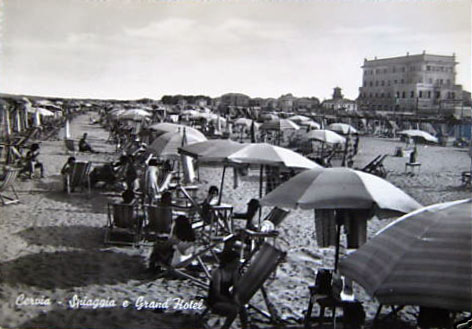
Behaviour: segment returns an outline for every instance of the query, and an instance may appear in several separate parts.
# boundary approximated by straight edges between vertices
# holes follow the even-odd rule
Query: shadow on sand
[[[111,251],[99,251],[95,250],[91,251],[59,252],[50,253],[42,252],[22,257],[9,261],[0,264],[0,281],[2,284],[17,285],[23,284],[47,289],[81,287],[92,285],[109,285],[128,282],[130,280],[137,280],[148,281],[152,279],[147,271],[144,258],[139,256],[132,256]]]
[[[118,308],[98,309],[67,309],[53,310],[49,312],[38,316],[20,325],[21,328],[39,328],[60,329],[64,328],[75,329],[80,329],[84,328],[91,329],[112,329],[116,328],[139,329],[197,329],[204,328],[204,324],[198,318],[198,314],[182,314],[171,312],[154,312],[150,310],[137,310],[133,308],[126,309]]]
[[[99,249],[104,247],[103,241],[104,241],[105,228],[79,225],[73,226],[54,226],[30,227],[15,234],[19,236],[29,244],[40,245],[46,245],[58,247],[68,247],[82,249]]]

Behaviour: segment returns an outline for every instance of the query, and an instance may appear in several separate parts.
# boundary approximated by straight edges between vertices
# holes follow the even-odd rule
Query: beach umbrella
[[[316,129],[310,131],[306,134],[306,138],[310,140],[315,140],[330,144],[344,144],[346,141],[346,139],[333,131],[327,130]]]
[[[260,118],[264,121],[278,120],[279,118],[279,116],[273,113],[265,113],[261,115]]]
[[[126,110],[118,108],[116,109],[111,110],[108,114],[113,117],[117,118],[120,115],[126,112]]]
[[[342,123],[333,123],[328,126],[328,129],[339,133],[345,135],[349,134],[353,134],[357,133],[357,130],[353,127],[350,125]]]
[[[321,129],[321,125],[314,121],[310,120],[308,121],[303,121],[298,123],[300,126],[309,127],[313,129]]]
[[[179,156],[178,149],[183,146],[184,131],[178,132],[172,132],[166,133],[156,138],[148,147],[147,151],[159,157],[164,158],[168,158],[177,159]],[[196,136],[185,133],[187,145],[190,144],[200,142],[207,140],[206,137],[201,138]]]
[[[199,119],[205,116],[200,112],[196,110],[185,110],[181,112],[181,116],[185,117],[189,120],[190,119]]]
[[[227,160],[230,162],[246,164],[266,165],[283,167],[288,168],[308,169],[321,168],[318,164],[291,150],[285,148],[264,143],[255,143],[251,144],[247,144],[242,148],[228,157]]]
[[[358,250],[343,259],[340,263],[340,272],[349,278],[354,280],[364,287],[369,294],[385,305],[415,305],[445,309],[452,311],[469,311],[472,304],[472,199],[468,199],[429,206],[405,215],[383,229]]]
[[[178,151],[180,153],[195,158],[198,162],[203,163],[222,163],[227,157],[245,147],[248,144],[243,144],[235,142],[230,140],[224,139],[215,139],[192,144],[181,147]]]
[[[420,204],[404,192],[387,181],[377,176],[347,168],[326,168],[309,170],[299,174],[282,184],[264,197],[261,201],[262,205],[307,209],[355,210],[373,210],[375,215],[390,215],[400,213],[404,214],[420,208]],[[335,271],[337,267],[339,257],[340,223],[337,223],[337,238],[335,260]]]
[[[118,118],[120,119],[131,120],[135,120],[140,121],[145,118],[152,116],[152,114],[144,110],[140,109],[130,109],[118,114]]]
[[[438,139],[427,132],[421,130],[415,129],[411,129],[409,130],[404,130],[400,132],[397,133],[400,135],[405,135],[409,137],[416,138],[421,138],[429,142],[438,143]]]
[[[206,138],[204,134],[198,130],[194,128],[183,125],[172,123],[164,122],[166,123],[160,123],[152,125],[147,129],[149,129],[154,131],[161,135],[165,133],[172,132],[181,132],[185,129],[187,136],[191,136],[197,138],[201,138],[205,140],[206,140]]]
[[[287,118],[287,119],[292,121],[298,124],[300,124],[302,122],[310,121],[312,120],[308,117],[301,115],[295,115]]]
[[[277,119],[275,120],[265,121],[260,127],[261,130],[272,130],[281,131],[291,129],[299,130],[297,129],[301,128],[295,123],[287,119]]]
[[[255,120],[253,120],[246,118],[238,118],[238,119],[234,121],[233,125],[236,126],[242,126],[249,129],[254,121]],[[255,127],[258,128],[260,125],[261,124],[255,123]]]

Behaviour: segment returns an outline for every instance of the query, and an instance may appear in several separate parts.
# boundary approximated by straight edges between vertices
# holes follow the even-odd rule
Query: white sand
[[[18,182],[21,203],[0,208],[0,252],[2,259],[0,266],[0,326],[12,328],[197,328],[201,326],[194,315],[198,312],[168,310],[162,313],[135,309],[131,306],[99,309],[71,309],[66,307],[74,295],[92,298],[113,299],[121,304],[125,299],[133,304],[139,296],[160,301],[176,297],[198,301],[197,296],[205,296],[206,292],[186,281],[157,279],[145,272],[148,250],[142,249],[107,247],[103,245],[104,229],[107,220],[106,205],[113,197],[103,191],[93,191],[91,196],[80,192],[69,196],[63,194],[59,172],[67,157],[62,140],[42,142],[40,159],[45,165],[46,178]],[[333,267],[334,248],[318,249],[315,241],[313,215],[311,211],[292,210],[280,228],[281,244],[288,249],[288,258],[277,271],[276,279],[269,282],[269,296],[285,319],[301,319],[308,303],[308,285],[313,284],[315,270],[319,267]],[[418,161],[422,163],[421,175],[412,177],[403,174],[406,158],[389,157],[383,162],[389,172],[388,179],[424,205],[470,197],[470,192],[460,186],[460,173],[469,169],[470,159],[467,152],[461,149],[419,145]],[[115,158],[112,146],[105,143],[108,133],[96,126],[89,126],[88,115],[75,119],[71,126],[72,137],[78,139],[86,130],[93,146],[106,153],[76,156],[79,160],[108,161]],[[244,210],[247,200],[258,195],[258,171],[251,172],[249,176],[242,178],[237,189],[233,189],[232,171],[228,171],[223,201],[235,205],[235,211]],[[385,139],[362,138],[355,166],[362,167],[379,154],[393,154],[395,146],[403,146],[401,142]],[[201,168],[202,193],[206,192],[210,184],[219,185],[222,170],[218,168]],[[15,301],[20,294],[33,298],[48,297],[52,301],[50,306],[16,306]],[[364,304],[368,319],[373,319],[377,305],[356,285],[356,292]],[[368,225],[369,237],[392,220],[371,220]],[[256,304],[262,301],[258,294],[253,300]]]

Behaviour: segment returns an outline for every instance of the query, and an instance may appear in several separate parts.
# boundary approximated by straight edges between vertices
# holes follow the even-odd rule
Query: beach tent
[[[342,274],[363,286],[370,295],[384,305],[416,305],[444,309],[452,311],[470,311],[472,299],[472,199],[468,199],[429,206],[403,216],[380,231],[362,247],[341,261],[339,269]]]

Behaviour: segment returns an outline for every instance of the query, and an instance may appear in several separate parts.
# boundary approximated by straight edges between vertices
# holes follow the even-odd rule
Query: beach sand
[[[0,252],[2,259],[0,266],[0,327],[10,328],[201,328],[203,324],[198,318],[199,310],[177,310],[172,307],[176,298],[197,303],[207,292],[187,281],[157,278],[146,271],[149,249],[107,246],[103,244],[107,217],[107,203],[118,198],[112,193],[94,189],[90,196],[86,193],[63,194],[60,170],[68,157],[62,140],[42,141],[40,160],[45,165],[45,179],[19,180],[17,187],[22,203],[0,207]],[[333,268],[334,248],[319,249],[315,243],[313,211],[292,210],[281,226],[279,243],[288,251],[287,260],[278,268],[276,278],[268,281],[267,288],[270,298],[283,318],[293,325],[299,326],[308,303],[308,286],[314,283],[314,275],[317,268],[324,267]],[[387,179],[424,205],[470,197],[470,192],[461,186],[460,173],[470,168],[470,159],[467,150],[448,147],[418,145],[418,161],[422,163],[420,175],[408,176],[404,174],[404,166],[408,159],[388,156],[383,163],[389,172]],[[101,154],[78,154],[77,160],[89,160],[97,163],[117,159],[112,145],[105,143],[108,133],[98,126],[89,124],[89,116],[94,114],[88,114],[76,118],[71,125],[72,138],[79,139],[83,132],[88,132],[90,142]],[[253,171],[246,177],[241,177],[237,189],[233,188],[232,170],[229,170],[225,181],[223,202],[233,204],[236,211],[244,210],[249,199],[258,195],[258,171]],[[355,160],[355,167],[362,167],[379,154],[393,154],[396,146],[405,146],[397,140],[363,137],[360,141],[360,151]],[[206,193],[209,185],[219,185],[222,169],[202,167],[200,171],[201,193]],[[168,301],[169,308],[162,310],[137,310],[135,302],[140,297],[161,302]],[[116,305],[108,308],[73,308],[74,296],[83,299],[104,299],[103,304]],[[374,317],[377,305],[359,286],[355,286],[356,293],[363,304],[369,320]],[[372,220],[368,224],[369,237],[394,219]],[[48,297],[51,305],[17,305],[22,296],[39,299],[41,304],[47,304]],[[257,294],[251,302],[261,304],[262,298]],[[219,318],[212,316],[209,322],[213,323]],[[403,326],[408,327],[408,315]],[[255,326],[264,327],[259,321]]]

